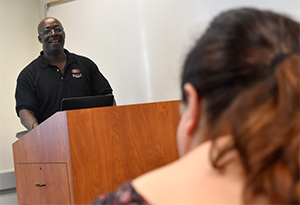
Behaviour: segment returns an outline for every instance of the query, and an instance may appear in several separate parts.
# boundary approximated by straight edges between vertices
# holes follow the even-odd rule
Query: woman
[[[299,159],[299,120],[300,110],[299,81],[300,55],[299,48],[300,24],[287,17],[267,11],[246,8],[227,11],[215,18],[205,33],[190,52],[185,62],[182,78],[182,88],[183,98],[181,108],[181,118],[178,128],[177,136],[180,159],[168,165],[143,175],[125,184],[116,193],[100,195],[96,200],[95,204],[245,204],[300,204]]]

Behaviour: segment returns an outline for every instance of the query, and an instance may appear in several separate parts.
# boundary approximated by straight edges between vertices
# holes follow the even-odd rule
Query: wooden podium
[[[58,112],[34,129],[13,144],[13,150],[16,180],[18,204],[89,204],[99,194],[116,189],[121,183],[134,178],[144,173],[174,161],[178,158],[176,146],[176,132],[179,119],[179,101],[169,101],[163,102],[131,105],[67,111]]]

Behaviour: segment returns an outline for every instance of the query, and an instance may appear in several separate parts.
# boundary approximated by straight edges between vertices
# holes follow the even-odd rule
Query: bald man
[[[64,46],[66,34],[60,21],[52,17],[49,17],[42,20],[38,26],[38,40],[42,45],[43,50],[40,53],[39,57],[34,60],[21,71],[18,77],[15,95],[16,103],[16,110],[21,122],[29,131],[45,120],[60,109],[61,99],[69,97],[89,96],[96,95],[112,95],[112,89],[108,81],[100,72],[96,64],[86,57],[77,55],[66,50]]]

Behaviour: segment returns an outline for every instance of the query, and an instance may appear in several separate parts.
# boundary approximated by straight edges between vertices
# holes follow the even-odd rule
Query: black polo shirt
[[[42,51],[38,58],[34,60],[22,70],[18,77],[15,96],[16,102],[16,111],[19,117],[19,111],[22,109],[27,109],[33,111],[39,123],[42,122],[56,112],[60,110],[60,106],[62,98],[74,97],[112,94],[112,89],[109,83],[99,70],[95,63],[88,58],[71,53],[66,50],[65,51],[67,58],[66,64],[64,70],[64,74],[62,74],[58,67],[49,63],[44,57]]]

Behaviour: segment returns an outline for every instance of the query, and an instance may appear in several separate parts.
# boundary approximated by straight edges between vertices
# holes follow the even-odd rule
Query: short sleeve
[[[99,70],[97,66],[94,62],[89,59],[88,58],[90,66],[92,70],[90,78],[91,80],[91,85],[92,95],[103,95],[112,94],[113,91],[109,83],[109,82]]]
[[[94,72],[93,79],[93,93],[96,95],[101,95],[112,94],[112,89],[107,79],[103,76],[101,72],[97,69],[97,70],[98,71]]]
[[[16,109],[17,114],[19,117],[19,111],[23,109],[27,109],[30,110],[35,113],[38,111],[38,100],[35,93],[36,92],[35,89],[34,82],[30,81],[30,78],[28,78],[25,76],[27,75],[22,72],[21,73],[17,80],[16,93],[15,91]]]

